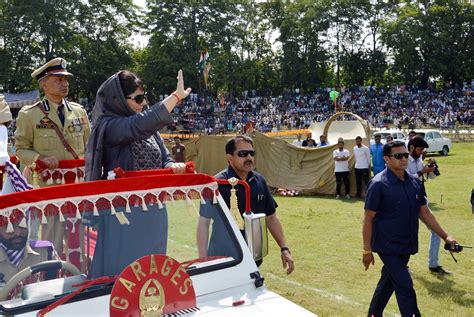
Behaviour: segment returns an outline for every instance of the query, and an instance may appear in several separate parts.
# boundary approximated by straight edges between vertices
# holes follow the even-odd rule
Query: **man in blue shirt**
[[[322,134],[320,137],[320,142],[317,143],[317,147],[322,147],[330,145],[329,142],[330,141],[327,141],[326,135]]]
[[[372,156],[372,160],[373,172],[374,176],[376,175],[385,169],[385,163],[383,155],[383,145],[381,142],[381,136],[382,135],[378,134],[374,136],[374,139],[375,143],[370,145],[370,153]]]
[[[432,230],[447,243],[454,245],[457,241],[446,233],[438,223],[428,207],[422,190],[420,181],[407,173],[408,159],[409,155],[404,142],[400,141],[386,143],[383,149],[383,155],[387,168],[373,178],[369,184],[365,204],[365,210],[363,226],[363,264],[367,270],[370,264],[374,265],[373,252],[377,252],[383,264],[381,277],[374,293],[368,312],[368,316],[382,316],[385,307],[391,296],[395,292],[401,316],[420,316],[412,280],[407,266],[410,256],[418,252],[418,228],[420,219]]]

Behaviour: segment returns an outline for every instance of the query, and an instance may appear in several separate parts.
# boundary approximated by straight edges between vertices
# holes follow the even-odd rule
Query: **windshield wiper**
[[[68,295],[61,298],[44,308],[39,311],[37,317],[44,317],[45,315],[61,305],[65,303],[85,290],[95,285],[101,284],[105,285],[107,284],[114,283],[117,277],[115,276],[107,276],[101,277],[96,279],[87,281],[74,285],[75,287],[79,286],[81,287]]]

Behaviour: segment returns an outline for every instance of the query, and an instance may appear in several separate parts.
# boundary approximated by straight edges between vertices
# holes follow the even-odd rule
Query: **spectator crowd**
[[[231,132],[244,132],[251,124],[255,130],[262,132],[276,132],[285,129],[301,129],[309,127],[313,121],[321,122],[326,120],[335,112],[333,103],[329,98],[330,88],[321,88],[312,93],[303,93],[300,89],[288,90],[278,96],[272,96],[268,93],[260,94],[255,91],[244,91],[240,97],[226,98],[209,96],[205,98],[193,93],[182,105],[174,109],[174,125],[168,126],[170,130],[180,130],[192,133],[221,134]],[[388,90],[382,88],[358,87],[349,89],[342,89],[337,104],[337,110],[351,112],[358,115],[367,120],[373,126],[379,128],[393,126],[400,128],[417,129],[425,127],[454,129],[457,123],[463,125],[474,125],[474,100],[471,89],[457,90],[423,90],[396,88]],[[12,137],[16,126],[14,119],[9,128],[9,136]],[[90,113],[92,106],[85,106],[86,110]],[[157,98],[162,100],[167,96],[162,95]]]
[[[239,97],[224,99],[220,96],[216,98],[207,97],[207,102],[196,94],[192,94],[181,107],[175,108],[175,126],[196,133],[215,134],[229,132],[243,131],[250,122],[257,131],[264,132],[279,131],[283,128],[292,129],[299,129],[307,127],[314,121],[326,121],[334,112],[334,104],[329,98],[330,89],[317,89],[314,93],[304,93],[298,89],[287,91],[279,96],[272,96],[268,94],[259,94],[255,91],[246,91]],[[385,127],[389,125],[393,125],[399,128],[405,126],[410,129],[420,128],[426,126],[441,128],[454,128],[456,123],[463,124],[474,124],[474,103],[470,90],[421,90],[398,88],[387,90],[380,88],[357,87],[350,89],[342,89],[337,104],[337,111],[348,111],[356,114],[367,120],[375,127]]]

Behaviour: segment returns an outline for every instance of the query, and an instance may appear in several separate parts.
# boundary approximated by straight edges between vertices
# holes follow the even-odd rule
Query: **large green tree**
[[[433,49],[432,72],[432,76],[442,78],[444,82],[454,84],[461,85],[463,81],[470,81],[474,75],[474,7],[469,4],[463,3],[459,1],[438,1],[430,8],[430,15],[432,22],[435,45]]]
[[[131,0],[105,2],[96,0],[82,1],[61,1],[60,5],[55,1],[48,1],[44,0],[32,1],[11,0],[0,2],[0,54],[1,58],[0,67],[0,84],[5,91],[20,91],[34,87],[30,74],[36,68],[50,59],[60,56],[65,58],[70,64],[70,70],[75,74],[75,78],[71,81],[71,97],[85,96],[90,97],[94,96],[101,82],[114,72],[132,64],[130,55],[131,47],[127,44],[127,40],[137,23],[137,9]]]
[[[281,82],[282,88],[297,88],[311,89],[328,83],[328,55],[325,46],[327,39],[327,30],[329,27],[329,17],[327,13],[328,2],[324,1],[311,1],[301,0],[296,2],[276,1],[267,3],[263,8],[267,16],[269,16],[274,28],[279,34],[278,40],[281,44],[280,66],[281,68]]]
[[[147,83],[151,92],[155,94],[170,93],[175,87],[175,77],[178,69],[183,68],[186,83],[201,93],[205,90],[202,73],[198,71],[197,63],[201,52],[208,49],[212,66],[207,87],[215,92],[220,91],[233,94],[246,89],[263,88],[269,85],[275,85],[275,78],[274,63],[272,59],[273,53],[266,36],[269,23],[262,20],[258,4],[251,2],[234,3],[220,2],[202,3],[204,2],[147,1],[148,11],[146,22],[150,39],[149,44],[139,56],[140,74]]]
[[[144,80],[151,95],[157,95],[171,92],[175,89],[177,69],[183,69],[186,83],[196,91],[208,94],[223,93],[238,95],[241,91],[254,89],[279,93],[287,88],[302,88],[310,91],[319,86],[405,83],[425,86],[433,79],[458,85],[472,79],[474,48],[474,16],[472,3],[452,0],[336,0],[307,0],[254,2],[148,0],[145,11],[139,10],[131,0],[83,0],[79,1],[19,0],[0,1],[0,90],[15,92],[35,87],[29,73],[52,57],[62,56],[70,62],[70,69],[76,76],[71,82],[71,98],[86,97],[93,99],[99,86],[108,76],[121,69],[128,68],[138,73]],[[207,92],[197,65],[200,53],[208,48],[212,65]],[[131,46],[130,37],[139,31],[150,38],[148,46],[138,49]]]
[[[471,4],[452,0],[448,1],[435,0],[437,1],[419,0],[415,1],[405,1],[397,6],[392,19],[386,21],[382,33],[382,38],[389,49],[394,58],[393,69],[395,76],[394,81],[418,84],[422,87],[426,87],[429,81],[437,78],[459,84],[464,80],[469,80],[473,73],[472,57],[474,53],[472,44],[474,36],[473,30],[474,20],[473,8]]]
[[[71,38],[74,19],[66,19],[62,17],[74,16],[74,11],[78,5],[72,2],[68,5],[58,6],[52,1],[28,1],[12,0],[0,2],[0,39],[1,43],[0,50],[1,57],[0,70],[0,81],[5,91],[16,91],[31,87],[31,72],[37,66],[55,55],[64,54],[67,43]]]

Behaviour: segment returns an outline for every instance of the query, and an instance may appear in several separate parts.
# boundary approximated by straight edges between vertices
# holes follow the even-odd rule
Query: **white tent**
[[[11,109],[19,109],[27,105],[31,105],[35,103],[40,100],[40,95],[38,90],[34,90],[32,91],[21,93],[4,93],[5,99]]]
[[[312,138],[319,142],[319,136],[324,134],[331,145],[337,144],[338,138],[341,137],[345,140],[354,140],[356,136],[360,136],[364,139],[365,138],[367,142],[363,142],[368,144],[368,140],[370,139],[370,130],[367,121],[352,113],[348,112],[340,112],[333,115],[327,122],[313,122],[309,128],[312,132]]]

